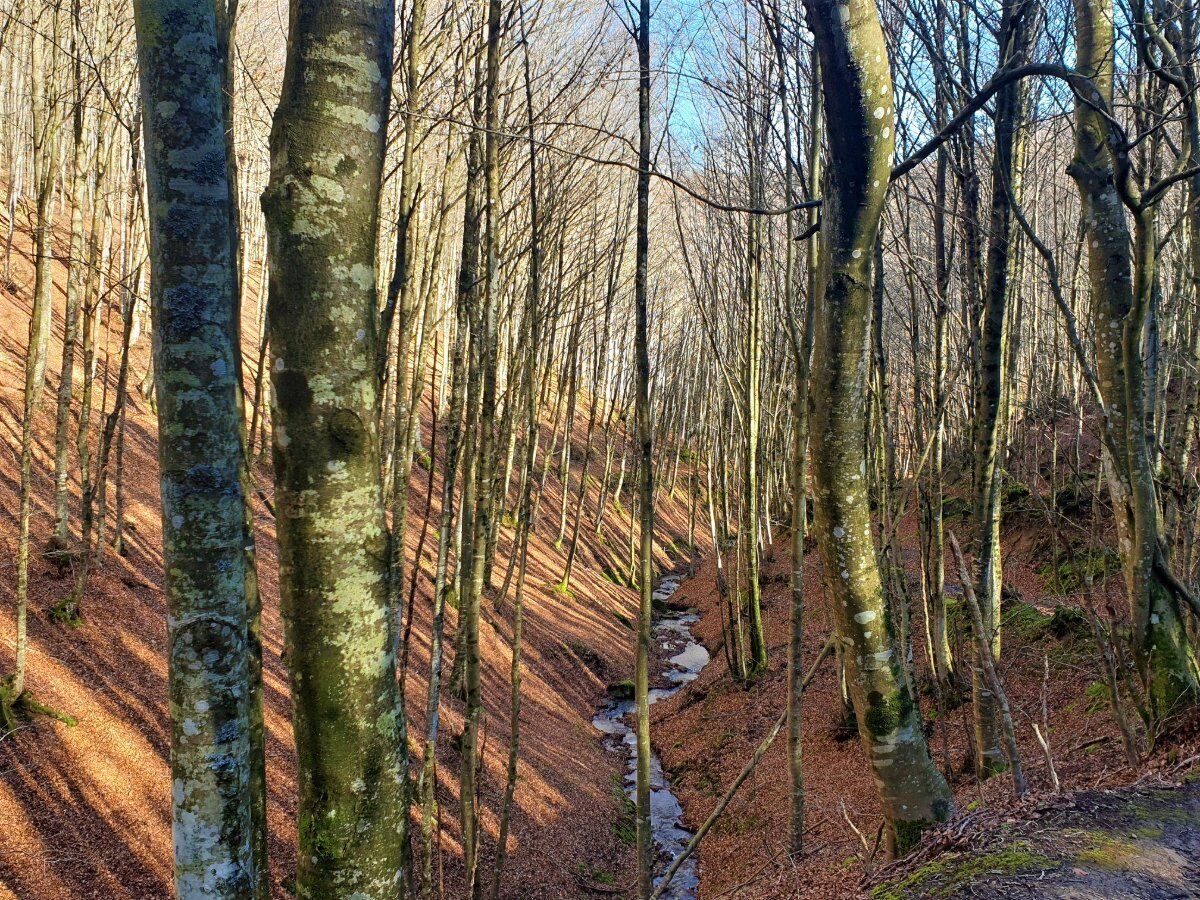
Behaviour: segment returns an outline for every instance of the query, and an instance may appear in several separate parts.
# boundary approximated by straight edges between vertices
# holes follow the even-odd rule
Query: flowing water
[[[656,617],[652,627],[652,639],[658,642],[667,658],[667,666],[661,673],[672,686],[652,689],[648,697],[651,704],[676,693],[687,683],[695,679],[710,660],[709,652],[692,637],[691,627],[699,618],[691,613],[668,612]],[[656,754],[652,754],[650,762],[652,832],[656,850],[655,885],[659,881],[663,872],[683,851],[693,834],[681,826],[682,808]],[[610,750],[624,754],[627,761],[624,783],[626,793],[631,800],[635,800],[637,760],[636,737],[634,729],[634,700],[611,700],[593,719],[593,726],[606,735],[605,744]],[[695,853],[680,866],[663,896],[664,900],[696,900],[699,882],[697,858]],[[660,582],[653,596],[656,601],[667,601],[678,588],[681,576],[669,575]]]

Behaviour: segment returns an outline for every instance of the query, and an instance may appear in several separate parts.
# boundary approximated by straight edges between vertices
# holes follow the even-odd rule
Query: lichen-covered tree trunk
[[[1161,512],[1157,495],[1145,407],[1145,367],[1142,352],[1157,249],[1153,235],[1153,209],[1134,203],[1135,234],[1131,239],[1110,142],[1111,133],[1103,111],[1084,101],[1076,102],[1076,148],[1069,171],[1080,189],[1088,251],[1088,266],[1100,393],[1108,410],[1106,443],[1113,447],[1106,464],[1131,611],[1133,650],[1156,717],[1163,718],[1200,701],[1200,674],[1175,592],[1165,572],[1166,561],[1160,542]],[[1112,0],[1075,0],[1077,68],[1091,78],[1105,107],[1112,108],[1114,28]]]
[[[135,2],[149,206],[155,377],[159,423],[164,571],[167,589],[176,895],[182,898],[265,896],[266,868],[255,847],[265,846],[265,821],[255,815],[255,775],[262,763],[253,730],[256,702],[256,615],[247,602],[255,592],[253,537],[247,531],[236,261],[237,232],[231,221],[232,193],[226,162],[220,46],[215,6],[175,0],[139,0]]]
[[[820,60],[830,158],[838,161],[826,171],[815,313],[812,382],[811,460],[815,499],[815,529],[861,737],[870,762],[887,824],[888,843],[895,853],[908,849],[925,828],[950,816],[953,803],[948,787],[932,761],[922,732],[918,706],[902,680],[874,549],[866,472],[865,415],[872,257],[887,187],[894,144],[891,78],[884,39],[875,0],[806,0],[809,26],[813,31]]]
[[[271,136],[272,172],[263,203],[268,225],[271,279],[268,312],[280,589],[298,761],[298,898],[394,898],[403,879],[401,839],[407,814],[400,745],[402,707],[389,628],[387,536],[379,458],[376,240],[395,13],[389,0],[300,0],[292,4],[284,84]]]
[[[1015,256],[1011,197],[1017,192],[1021,168],[1020,149],[1025,89],[1019,81],[1001,88],[996,97],[993,118],[995,132],[984,295],[978,331],[975,403],[973,430],[974,454],[975,517],[974,580],[984,626],[989,635],[993,659],[999,659],[1002,570],[1000,531],[1001,521],[1001,472],[1009,389],[1007,379],[1010,279]],[[996,701],[983,674],[984,664],[978,657],[979,641],[973,641],[972,679],[977,770],[981,778],[1005,769],[1005,759],[997,720]],[[1004,6],[1000,29],[1001,65],[1019,64],[1026,52],[1030,27],[1031,4],[1023,1]]]

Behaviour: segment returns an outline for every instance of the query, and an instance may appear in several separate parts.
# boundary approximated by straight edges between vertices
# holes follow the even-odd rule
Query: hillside
[[[887,861],[877,841],[882,816],[860,740],[843,719],[836,664],[826,660],[805,695],[803,735],[807,831],[804,857],[788,857],[788,776],[784,735],[776,740],[699,847],[700,898],[782,897],[857,898],[869,895],[869,875]],[[1123,754],[1117,726],[1104,696],[1097,651],[1085,625],[1068,614],[1053,616],[1059,606],[1081,597],[1056,597],[1038,572],[1044,569],[1027,519],[1007,527],[1005,582],[1010,588],[1002,619],[1004,650],[1002,674],[1013,710],[1022,761],[1033,799],[1051,799],[1050,776],[1032,727],[1035,722],[1047,733],[1066,808],[1087,808],[1090,789],[1123,787],[1145,776],[1182,778],[1179,762],[1200,752],[1200,738],[1193,724],[1168,737],[1141,769],[1131,770]],[[785,707],[790,558],[785,534],[764,555],[763,598],[770,647],[769,670],[750,686],[732,680],[723,650],[724,628],[712,560],[704,562],[695,578],[683,582],[672,603],[696,609],[701,617],[692,630],[711,652],[712,663],[678,694],[654,707],[654,742],[682,802],[684,824],[693,830],[703,823]],[[969,744],[971,703],[940,709],[931,691],[924,690],[921,702],[932,753],[951,784],[966,829],[983,817],[994,822],[1013,822],[1012,778],[1000,775],[981,784],[975,778]],[[805,555],[805,659],[815,661],[832,628],[816,550]],[[1181,840],[1197,840],[1194,798],[1162,814],[1189,823]],[[913,528],[902,528],[909,579],[920,577]],[[1037,852],[1069,860],[1074,843],[1048,837]],[[886,897],[960,896],[919,889],[914,883]],[[947,592],[954,595],[958,586],[947,559]],[[930,842],[936,847],[957,846],[936,831]],[[1103,586],[1117,599],[1121,590],[1119,576]],[[1052,896],[1041,892],[1008,894],[999,889],[989,896]],[[1112,858],[1107,870],[1125,871],[1124,858]],[[921,641],[915,647],[918,667],[925,664]],[[1053,896],[1100,897],[1086,892]],[[914,636],[922,634],[920,620],[913,622]],[[919,850],[915,870],[925,858]]]
[[[62,336],[63,267],[56,266],[54,325],[45,401],[36,421],[35,496],[30,602],[30,689],[40,703],[79,720],[74,728],[40,716],[0,742],[0,897],[47,900],[99,897],[159,898],[171,895],[170,791],[164,643],[166,639],[156,458],[157,426],[150,403],[136,391],[149,363],[150,341],[145,335],[133,346],[124,454],[125,556],[107,555],[90,580],[78,629],[55,624],[45,614],[69,590],[70,574],[42,556],[51,525],[54,415]],[[576,897],[582,875],[630,872],[633,853],[616,826],[625,809],[613,785],[621,763],[603,749],[589,723],[609,684],[630,677],[636,597],[617,574],[627,567],[629,516],[610,504],[600,539],[592,526],[604,455],[593,448],[579,552],[569,593],[552,589],[562,576],[565,552],[555,547],[562,488],[551,468],[530,553],[524,634],[522,742],[505,896]],[[272,881],[276,898],[288,897],[295,850],[295,768],[279,612],[273,521],[267,504],[256,502],[258,569],[262,593]],[[18,229],[12,283],[0,287],[0,431],[9,450],[0,464],[0,551],[7,576],[0,580],[0,673],[12,669],[22,373],[32,278],[28,235]],[[511,604],[500,604],[494,594],[485,599],[481,636],[485,701],[482,812],[485,856],[494,846],[507,751]],[[416,466],[406,544],[413,560],[428,519],[405,684],[413,746],[423,736],[431,594],[439,489],[427,509],[428,471]],[[461,727],[460,705],[444,693],[439,756],[443,878],[451,890],[457,878],[457,733]],[[687,538],[687,499],[660,496],[656,559],[664,570]],[[511,525],[502,525],[495,583],[502,583],[510,555]],[[574,497],[583,449],[582,423],[572,448]],[[271,473],[260,465],[254,476],[269,500]],[[258,340],[249,310],[243,327],[247,348]],[[108,404],[115,385],[115,354],[107,368]],[[119,347],[119,324],[100,346]],[[252,375],[255,354],[246,350],[247,379]],[[433,446],[435,475],[441,444]],[[424,434],[430,434],[427,395]]]

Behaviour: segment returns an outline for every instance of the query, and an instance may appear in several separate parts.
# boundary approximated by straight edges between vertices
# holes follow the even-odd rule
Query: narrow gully
[[[652,635],[662,649],[667,665],[658,673],[670,683],[669,687],[651,689],[647,698],[651,704],[677,693],[683,686],[696,678],[711,659],[705,647],[693,638],[691,628],[699,619],[694,613],[668,611],[654,617]],[[656,850],[654,882],[656,886],[668,866],[683,853],[693,833],[682,826],[682,807],[674,793],[657,754],[652,752],[650,761],[652,834]],[[593,719],[593,726],[605,735],[604,744],[609,750],[623,754],[627,760],[623,788],[630,799],[635,800],[637,761],[636,735],[633,724],[634,699],[614,700],[607,703]],[[663,900],[695,900],[699,888],[698,858],[694,854],[680,866],[663,896]],[[660,581],[653,595],[655,602],[664,603],[678,590],[682,575],[672,573]]]

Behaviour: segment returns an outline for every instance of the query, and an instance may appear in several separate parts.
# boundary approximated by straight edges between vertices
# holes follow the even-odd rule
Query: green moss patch
[[[875,887],[871,893],[872,900],[906,900],[913,897],[946,898],[953,896],[958,890],[988,876],[1029,873],[1059,867],[1053,859],[1034,852],[1025,842],[1018,842],[1001,849],[983,854],[946,853],[926,864],[899,882]]]
[[[1033,605],[1022,600],[1009,605],[1002,617],[1002,633],[1007,630],[1014,631],[1027,641],[1040,641],[1049,638],[1060,640],[1086,635],[1088,626],[1084,613],[1078,607],[1066,604],[1058,606],[1049,614],[1043,612]]]
[[[1085,832],[1087,846],[1075,854],[1075,860],[1079,865],[1107,871],[1121,871],[1129,868],[1131,862],[1139,856],[1139,849],[1137,845],[1114,837],[1104,832],[1096,831]]]
[[[614,775],[611,792],[617,807],[617,818],[614,824],[614,833],[619,842],[628,846],[632,846],[636,843],[637,831],[636,806],[625,792],[623,778],[619,775]]]
[[[1109,694],[1107,686],[1102,681],[1091,681],[1084,690],[1085,711],[1090,714],[1098,713],[1107,707],[1109,703]]]
[[[1001,508],[1001,515],[1004,522],[1019,518],[1036,510],[1036,505],[1029,487],[1022,482],[1006,481],[1002,487]]]
[[[1120,561],[1117,552],[1111,548],[1094,548],[1062,553],[1057,561],[1043,565],[1038,569],[1038,573],[1045,583],[1047,590],[1053,594],[1070,594],[1079,592],[1089,581],[1098,582],[1120,571]]]

